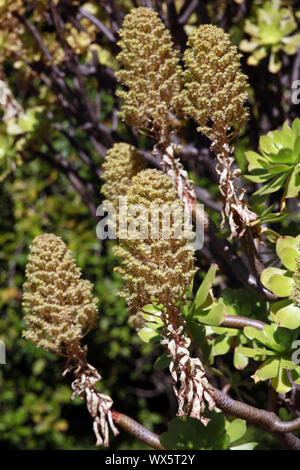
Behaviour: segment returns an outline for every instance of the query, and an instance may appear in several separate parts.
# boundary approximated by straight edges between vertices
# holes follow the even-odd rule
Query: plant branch
[[[168,25],[171,32],[173,36],[177,43],[178,44],[183,48],[185,46],[187,38],[186,34],[183,28],[182,24],[179,23],[174,1],[172,0],[166,0]]]
[[[146,444],[154,449],[159,450],[167,450],[160,444],[159,436],[146,428],[136,421],[124,414],[118,412],[112,409],[112,416],[113,420],[117,425],[130,434],[142,442]]]
[[[96,206],[93,201],[86,189],[87,185],[85,181],[77,174],[76,170],[71,167],[70,166],[67,161],[58,154],[55,154],[56,158],[50,157],[48,153],[36,152],[38,156],[62,172],[69,180],[74,188],[79,194],[81,197],[83,202],[87,207],[92,217],[98,220],[96,216]]]
[[[15,11],[14,10],[13,14],[20,22],[24,24],[24,25],[30,32],[33,36],[42,52],[44,54],[47,61],[52,62],[52,57],[50,53],[46,47],[41,36],[36,28],[25,18]]]
[[[225,318],[221,324],[219,325],[222,327],[231,328],[242,329],[248,326],[253,327],[259,330],[263,330],[263,329],[266,324],[263,322],[259,320],[254,319],[241,316],[230,315],[226,314]]]
[[[221,409],[225,413],[246,420],[248,424],[252,424],[272,434],[281,441],[283,440],[289,449],[300,450],[300,440],[296,436],[289,434],[295,431],[300,430],[300,418],[297,418],[291,421],[281,421],[279,417],[275,413],[261,409],[256,408],[250,405],[234,400],[229,396],[211,386],[210,393],[216,403],[216,406]],[[278,435],[281,433],[289,433],[283,439]]]
[[[79,10],[82,16],[90,20],[105,36],[112,44],[116,44],[116,40],[114,36],[111,32],[100,20],[90,13],[85,10],[84,8],[80,7]]]
[[[186,1],[183,7],[179,17],[178,22],[181,25],[185,25],[192,14],[196,9],[197,8],[199,3],[198,0],[191,0],[193,1],[187,0],[189,1]]]

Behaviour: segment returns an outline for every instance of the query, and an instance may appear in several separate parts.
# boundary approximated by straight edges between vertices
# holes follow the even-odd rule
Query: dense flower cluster
[[[182,225],[183,204],[179,200],[177,192],[168,176],[157,170],[144,170],[134,177],[127,199],[128,207],[140,204],[148,210],[136,217],[129,217],[128,224],[138,221],[140,227],[147,230],[148,236],[144,239],[127,239],[121,240],[120,246],[115,249],[115,253],[123,259],[122,267],[116,269],[123,277],[125,284],[121,294],[126,300],[131,311],[135,312],[154,300],[161,305],[162,338],[161,343],[166,349],[171,359],[169,368],[173,382],[173,387],[178,403],[178,416],[189,415],[207,424],[208,419],[203,416],[206,401],[211,409],[215,406],[209,392],[209,386],[202,363],[199,358],[192,358],[189,351],[189,347],[191,342],[184,332],[185,324],[180,304],[195,274],[194,259],[192,252],[187,243],[190,235],[190,227],[184,227],[180,237],[178,230]],[[160,217],[153,236],[153,210],[155,206],[161,209]],[[169,230],[166,237],[164,215],[169,211],[175,215],[169,217]],[[174,208],[175,203],[182,214],[176,213]],[[151,211],[151,219],[148,212]]]
[[[25,312],[25,321],[27,328],[23,334],[27,339],[38,346],[61,354],[70,347],[79,342],[85,332],[94,325],[97,313],[97,300],[92,294],[93,285],[89,281],[81,279],[80,269],[76,266],[70,252],[61,238],[51,234],[44,234],[34,239],[26,268],[27,281],[24,285],[23,305]]]
[[[215,153],[218,159],[217,171],[220,177],[219,188],[223,200],[222,219],[222,228],[227,217],[231,231],[231,237],[242,236],[246,228],[258,217],[248,207],[244,199],[245,190],[236,186],[236,180],[241,174],[240,170],[231,168],[234,162],[232,155],[233,148],[230,144],[233,138],[248,119],[248,111],[244,106],[247,95],[247,78],[240,70],[240,57],[235,46],[231,44],[229,35],[220,28],[212,25],[202,25],[190,36],[184,57],[186,66],[184,74],[185,82],[185,88],[183,92],[185,100],[185,114],[193,118],[198,124],[197,130],[207,136],[211,141],[211,148]]]
[[[189,37],[188,44],[184,57],[186,68],[184,73],[185,83],[184,95],[187,102],[185,108],[185,114],[193,118],[199,126],[198,130],[213,140],[223,138],[234,125],[240,127],[247,121],[248,113],[244,105],[247,95],[247,77],[240,71],[240,57],[235,46],[231,44],[229,35],[220,28],[212,25],[202,25]]]
[[[116,207],[118,204],[118,198],[121,196],[125,196],[130,186],[132,178],[144,168],[144,164],[136,148],[126,143],[116,143],[112,148],[107,151],[105,161],[102,166],[103,170],[102,178],[107,182],[101,186],[101,191],[106,199]]]
[[[177,224],[182,224],[182,218],[172,219],[172,205],[182,210],[182,205],[170,179],[164,174],[157,170],[144,170],[132,179],[132,185],[127,194],[127,202],[128,206],[139,204],[146,208],[146,213],[139,217],[140,226],[143,230],[147,230],[147,238],[129,239],[121,240],[120,246],[116,247],[115,253],[123,259],[123,266],[116,269],[124,277],[125,285],[121,294],[126,300],[131,310],[136,311],[151,301],[151,297],[155,297],[166,306],[180,299],[191,281],[195,272],[193,255],[191,250],[187,245],[187,235],[182,229],[182,237],[176,239],[176,231],[180,228]],[[149,213],[155,206],[162,209],[165,214],[170,209],[171,218],[169,238],[163,235],[164,225],[161,218],[163,214],[158,214],[159,220],[157,233],[153,236],[151,232],[152,228]],[[135,218],[128,216],[128,225]]]
[[[123,100],[121,116],[124,121],[142,131],[146,130],[152,132],[163,146],[168,140],[170,132],[174,124],[174,114],[179,112],[183,100],[180,94],[181,86],[181,68],[179,64],[178,54],[173,48],[170,33],[164,26],[157,13],[151,9],[142,7],[133,10],[126,16],[120,34],[121,40],[119,44],[122,50],[117,57],[122,67],[116,74],[121,83],[127,87],[128,91],[120,90],[119,95]]]

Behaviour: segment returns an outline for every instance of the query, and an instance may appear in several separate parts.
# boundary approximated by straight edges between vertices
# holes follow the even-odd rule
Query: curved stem
[[[241,316],[238,316],[225,314],[225,317],[223,321],[220,325],[220,327],[234,328],[239,329],[243,329],[243,328],[248,326],[253,327],[257,329],[262,330],[266,324],[263,322],[259,320],[254,319]]]
[[[253,407],[253,406],[237,401],[233,399],[224,393],[211,386],[210,393],[216,403],[216,406],[222,410],[225,414],[229,414],[247,421],[247,423],[257,426],[272,434],[289,449],[300,450],[300,439],[289,433],[300,430],[300,418],[297,418],[291,421],[281,421],[279,417],[275,413]],[[279,434],[286,433],[284,437]]]
[[[113,420],[117,425],[136,438],[154,449],[159,450],[166,450],[160,443],[159,436],[146,428],[136,421],[124,414],[118,412],[112,409],[112,416]]]
[[[110,30],[97,18],[92,14],[81,7],[79,7],[79,11],[83,17],[84,17],[90,20],[105,36],[112,44],[116,44],[116,39]]]
[[[250,227],[246,227],[244,234],[240,237],[241,243],[248,258],[249,263],[256,278],[258,283],[260,284],[260,278],[261,274],[264,269],[264,266],[261,259],[259,254],[255,246],[252,234],[249,228]]]

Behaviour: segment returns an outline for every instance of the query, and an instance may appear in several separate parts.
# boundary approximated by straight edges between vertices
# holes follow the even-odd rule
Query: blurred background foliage
[[[89,360],[103,375],[103,387],[114,399],[117,409],[138,420],[157,433],[166,432],[168,423],[177,412],[169,374],[152,366],[162,351],[151,343],[144,344],[127,322],[128,314],[124,301],[116,295],[122,282],[113,269],[118,262],[112,254],[112,242],[99,241],[96,236],[95,208],[101,201],[100,191],[101,164],[106,150],[116,140],[129,140],[144,150],[151,149],[153,142],[143,136],[138,136],[117,119],[119,104],[113,93],[117,85],[112,72],[116,69],[117,31],[124,14],[138,5],[153,6],[168,23],[177,49],[183,49],[186,38],[199,24],[209,22],[222,27],[231,34],[233,42],[244,52],[242,60],[244,71],[249,77],[250,122],[236,144],[236,160],[242,171],[247,172],[246,151],[258,151],[259,137],[269,131],[281,127],[286,119],[293,120],[299,113],[299,104],[291,101],[291,82],[299,79],[300,61],[300,10],[297,1],[222,0],[187,2],[183,0],[142,2],[127,0],[103,1],[52,0],[0,0],[0,80],[8,84],[12,94],[5,103],[0,131],[0,337],[6,343],[7,363],[0,366],[0,447],[15,449],[94,449],[94,439],[88,414],[80,399],[70,402],[70,378],[60,376],[65,366],[62,359],[34,347],[20,336],[23,327],[21,305],[22,285],[29,246],[34,237],[44,232],[52,232],[62,237],[72,252],[85,277],[94,283],[94,293],[99,299],[99,318],[97,328],[88,335]],[[192,178],[202,189],[210,192],[218,200],[217,182],[206,139],[196,134],[194,125],[190,123],[183,128],[185,142],[192,143],[200,150],[198,159],[183,157]],[[263,406],[267,399],[266,385],[245,382],[246,373],[233,367],[232,354],[222,359],[228,344],[215,360],[214,367],[221,370],[238,398],[253,401],[254,386],[256,406]],[[232,309],[243,302],[243,314],[266,320],[267,310],[261,307],[264,300],[257,299],[258,310],[253,309],[253,297],[239,294],[240,285],[221,271],[216,280],[216,292],[222,292],[223,301]],[[287,203],[291,215],[273,224],[272,229],[294,236],[298,234],[299,202],[294,198]],[[278,445],[271,436],[248,426],[246,442],[257,442],[258,448],[275,449]],[[123,432],[110,444],[113,449],[138,449],[146,447]],[[223,448],[235,447],[224,418],[217,416],[218,430],[226,429],[217,444]],[[198,284],[210,265],[205,256],[199,255]],[[171,422],[163,441],[175,447]],[[182,20],[178,29],[171,22],[175,13]],[[219,211],[208,210],[217,224],[220,220]],[[63,19],[63,28],[55,24],[57,10]],[[244,180],[244,184],[253,192],[258,189],[254,183]],[[293,417],[283,407],[280,414],[285,420]],[[186,422],[186,429],[198,435],[192,424]],[[48,53],[41,50],[41,37]],[[95,106],[95,113],[89,109],[90,102]],[[79,8],[84,8],[84,14],[77,15]],[[22,110],[14,105],[13,98],[17,101]],[[242,438],[243,432],[239,429],[237,435]]]

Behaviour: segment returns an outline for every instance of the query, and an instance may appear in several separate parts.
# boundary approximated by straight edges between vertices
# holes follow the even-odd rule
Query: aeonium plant
[[[149,8],[131,9],[121,22],[123,14],[113,20],[114,30],[111,34],[105,15],[97,18],[98,11],[86,4],[77,11],[77,1],[70,10],[73,23],[65,23],[66,58],[61,71],[71,77],[77,69],[74,94],[69,79],[62,93],[72,122],[64,122],[65,114],[60,113],[54,128],[70,141],[71,151],[62,146],[46,141],[46,152],[39,153],[57,169],[63,168],[94,218],[97,198],[97,181],[91,175],[100,175],[105,181],[101,190],[106,202],[116,208],[120,196],[126,196],[129,210],[137,204],[148,208],[163,207],[163,216],[176,203],[182,212],[188,212],[195,225],[203,224],[206,245],[196,258],[188,242],[194,226],[183,227],[180,218],[170,214],[169,236],[165,237],[163,218],[158,217],[156,230],[152,231],[147,211],[137,216],[130,210],[127,222],[135,227],[141,223],[148,236],[133,238],[123,235],[127,230],[120,226],[115,231],[116,244],[114,252],[121,260],[116,270],[124,280],[120,295],[126,300],[129,326],[134,326],[143,342],[158,343],[162,353],[153,365],[155,369],[170,368],[165,380],[172,385],[178,405],[177,416],[162,440],[138,423],[116,411],[98,372],[87,360],[87,348],[83,341],[97,322],[97,300],[92,293],[92,284],[84,280],[64,242],[56,235],[44,234],[34,239],[27,266],[23,300],[26,328],[25,337],[37,346],[56,353],[68,359],[64,374],[74,372],[73,396],[85,399],[92,419],[97,445],[108,445],[110,429],[116,436],[119,426],[155,449],[229,448],[246,433],[246,422],[254,424],[284,441],[285,435],[300,429],[300,418],[294,419],[298,410],[295,405],[287,422],[265,409],[255,408],[254,384],[245,379],[247,366],[253,374],[253,359],[261,363],[253,377],[255,382],[271,379],[273,387],[281,394],[291,390],[290,372],[294,382],[299,383],[299,367],[290,360],[293,342],[299,335],[299,325],[292,310],[289,327],[278,320],[266,325],[269,302],[275,295],[261,286],[260,275],[263,265],[258,234],[262,223],[255,209],[250,206],[245,189],[237,184],[242,172],[235,166],[234,151],[235,140],[248,121],[247,98],[248,79],[241,67],[241,57],[227,33],[214,24],[201,24],[182,45],[183,61],[159,13]],[[300,127],[297,119],[291,128],[287,125],[263,141],[270,144],[262,156],[252,153],[255,178],[264,185],[265,195],[286,187],[283,199],[297,196]],[[190,162],[181,162],[188,143],[189,119],[194,119],[199,132],[210,139],[210,147],[217,160],[216,172],[221,204],[213,203],[212,216],[196,202],[196,197],[209,207],[209,198],[198,198],[196,189],[204,192],[189,179]],[[90,44],[98,39],[103,29],[107,34],[103,42],[114,52],[119,38],[118,72],[106,70],[104,83],[117,88],[120,100],[113,109],[105,109],[106,91],[95,96],[99,67],[80,56],[90,52]],[[49,2],[48,24],[35,30],[51,30],[53,22],[58,24],[58,37],[61,43],[60,26],[54,19],[68,17],[63,2]],[[43,70],[40,50],[35,60],[55,86],[64,81],[58,78],[61,61],[51,63],[51,49]],[[100,322],[101,334],[110,343],[110,324],[122,339],[121,321],[127,313],[124,306],[123,318],[117,312],[111,323]],[[296,308],[298,274],[289,269],[288,277],[293,287],[286,297]],[[31,19],[29,9],[15,14],[31,33],[37,18]],[[103,313],[110,300],[105,300],[106,281],[93,273],[98,285]],[[34,115],[23,124],[27,133],[36,129]],[[79,176],[72,167],[73,151],[80,157]],[[291,434],[287,447],[300,449],[300,440]],[[198,271],[203,280],[196,293],[192,281]],[[295,249],[279,254],[287,259],[298,253],[298,244]],[[108,123],[110,114],[115,118],[111,126],[101,122],[103,113]],[[226,223],[230,229],[230,244],[222,230]],[[146,168],[143,159],[152,165],[154,156],[156,169]],[[112,384],[120,380],[108,366],[107,374],[114,374]],[[88,129],[86,146],[81,132]],[[119,90],[114,77],[126,88]],[[215,278],[217,267],[215,260],[220,266],[220,274]],[[145,371],[152,367],[146,357]],[[117,122],[117,109],[124,123]],[[99,169],[99,157],[106,159]],[[273,286],[273,272],[270,276],[270,290]],[[127,358],[135,364],[135,354]],[[77,122],[80,133],[72,130]],[[75,24],[81,26],[77,35]],[[267,203],[266,212],[273,209]],[[43,37],[46,48],[49,41]]]
[[[288,198],[298,197],[300,190],[300,119],[296,118],[290,126],[286,121],[281,129],[269,132],[267,135],[260,137],[259,146],[260,153],[249,151],[244,154],[249,162],[248,169],[250,174],[246,175],[247,179],[255,183],[262,183],[262,185],[254,194],[255,198],[262,200],[266,198],[270,194],[285,188],[281,200],[281,210],[285,209],[285,200]]]
[[[299,333],[299,329],[289,329],[282,327],[277,324],[272,322],[271,324],[266,324],[262,330],[249,326],[244,328],[243,333],[251,342],[251,347],[239,346],[236,349],[237,353],[241,354],[256,361],[262,362],[253,375],[251,376],[255,383],[262,381],[271,380],[272,387],[279,393],[288,393],[292,388],[294,383],[300,385],[300,366],[291,360],[294,345]]]
[[[293,384],[300,385],[300,368],[296,361],[292,360],[292,352],[299,334],[300,326],[300,234],[296,237],[282,236],[277,239],[276,246],[276,252],[285,268],[268,267],[261,273],[261,281],[263,285],[277,296],[284,298],[272,304],[270,311],[271,324],[266,324],[261,330],[248,326],[243,329],[244,335],[253,342],[251,348],[243,346],[236,348],[239,353],[262,363],[252,376],[255,383],[271,379],[272,386],[279,393],[288,393],[292,388]]]
[[[269,267],[262,272],[261,279],[262,284],[279,297],[283,297],[284,299],[274,303],[271,309],[271,317],[278,325],[292,330],[300,327],[300,238],[300,234],[296,237],[286,236],[279,237],[276,243],[276,252],[282,263],[285,268]]]
[[[268,67],[269,72],[276,73],[281,69],[282,65],[279,54],[282,51],[289,55],[295,54],[300,44],[300,34],[295,32],[297,29],[297,23],[291,8],[281,8],[281,0],[272,0],[263,3],[262,7],[257,9],[254,19],[246,19],[244,31],[251,36],[250,40],[243,39],[240,44],[240,48],[243,52],[247,52],[251,53],[247,61],[249,65],[257,66],[261,60],[270,55]]]

